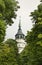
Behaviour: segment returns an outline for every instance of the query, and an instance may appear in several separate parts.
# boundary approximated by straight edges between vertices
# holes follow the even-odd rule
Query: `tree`
[[[36,23],[34,24],[32,29],[30,30],[32,31],[28,31],[26,38],[27,46],[21,54],[20,53],[21,61],[22,65],[42,65],[42,2],[39,6],[38,4],[38,9],[36,10],[33,11],[35,12],[31,12],[32,20],[32,21]]]
[[[16,41],[12,39],[8,39],[5,43],[4,41],[4,44],[0,44],[0,52],[1,50],[0,57],[0,64],[3,65],[18,65],[19,61],[18,57],[19,59],[19,57],[17,45],[17,42]]]
[[[3,20],[0,20],[0,44],[4,39],[6,29],[6,25],[4,21],[3,23]]]
[[[10,25],[13,23],[12,18],[14,18],[15,20],[16,16],[16,11],[18,10],[19,6],[18,5],[18,1],[14,0],[0,0],[0,15],[1,13],[0,18],[3,18],[1,19],[5,20],[6,23]]]
[[[8,45],[6,44],[0,43],[0,65],[5,65],[9,64],[5,61],[8,61],[7,58],[8,60],[7,55],[9,52],[10,54],[10,49]]]
[[[5,34],[8,23],[10,25],[12,25],[13,21],[12,18],[16,19],[17,13],[16,15],[16,11],[17,11],[19,7],[18,4],[19,4],[18,1],[14,0],[0,0],[0,42],[4,42],[3,41],[5,37]]]

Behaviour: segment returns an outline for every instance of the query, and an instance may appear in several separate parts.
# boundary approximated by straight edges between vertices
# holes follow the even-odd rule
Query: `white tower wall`
[[[26,44],[25,40],[21,39],[17,39],[16,41],[17,41],[18,53],[21,53],[25,47],[26,45]]]

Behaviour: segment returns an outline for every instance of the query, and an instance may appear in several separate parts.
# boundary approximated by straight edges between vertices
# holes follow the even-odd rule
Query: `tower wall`
[[[21,53],[25,47],[26,45],[26,43],[24,39],[19,39],[15,40],[17,41],[18,53]]]

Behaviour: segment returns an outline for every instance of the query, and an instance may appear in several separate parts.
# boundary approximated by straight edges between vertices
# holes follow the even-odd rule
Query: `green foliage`
[[[17,42],[16,41],[12,39],[8,39],[6,42],[2,43],[0,43],[0,65],[18,65],[19,59],[17,58],[19,58],[18,54],[19,56],[17,46]]]
[[[7,44],[0,43],[0,65],[6,65],[7,63],[6,64],[7,56],[7,55],[10,51],[10,49]]]
[[[16,13],[17,9],[18,11],[19,6],[18,5],[18,1],[14,0],[0,0],[0,61],[0,65],[18,65],[19,64],[18,60],[19,61],[18,57],[19,59],[18,55],[20,54],[18,54],[17,43],[16,41],[12,39],[8,39],[6,42],[2,43],[1,42],[4,40],[6,28],[7,24],[11,25],[13,23],[12,18],[16,19],[17,14]]]
[[[42,34],[40,34],[39,33],[38,38],[42,38]]]
[[[7,24],[11,25],[13,22],[12,18],[16,19],[17,13],[16,15],[16,11],[17,11],[19,7],[18,4],[19,4],[18,1],[14,0],[0,0],[0,42],[3,42],[5,36],[5,32]]]
[[[35,9],[33,13],[32,11],[30,16],[32,16],[32,18],[33,22],[37,23],[42,22],[42,2],[39,6],[38,4],[38,9],[36,11]]]
[[[5,34],[6,26],[5,22],[2,21],[4,20],[0,20],[0,43],[4,40]]]
[[[17,46],[17,42],[16,41],[12,39],[8,39],[5,43],[10,45],[8,46],[11,47],[13,46],[14,50],[14,54],[15,52],[17,55],[18,50]]]
[[[14,18],[15,19],[17,15],[16,14],[17,9],[18,11],[19,6],[18,5],[18,1],[14,0],[0,0],[0,13],[2,16],[0,18],[1,18],[6,21],[7,24],[11,25],[13,23],[12,18]]]
[[[20,55],[20,57],[22,65],[42,65],[42,3],[39,5],[38,6],[37,10],[34,10],[34,12],[31,12],[32,20],[32,21],[36,23],[34,24],[32,29],[30,30],[32,31],[28,31],[27,34],[26,38],[27,46],[26,47]]]
[[[40,65],[41,64],[42,65],[42,46],[39,46],[41,45],[30,43],[32,44],[28,44],[27,46],[21,54],[20,57],[22,65]]]

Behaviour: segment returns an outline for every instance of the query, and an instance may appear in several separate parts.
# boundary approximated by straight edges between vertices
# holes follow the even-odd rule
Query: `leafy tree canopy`
[[[12,25],[10,24],[14,23],[12,19],[13,17],[15,20],[17,15],[16,12],[17,11],[19,7],[18,4],[19,4],[18,1],[14,0],[0,0],[0,42],[4,42],[3,41],[5,37],[6,28],[7,24]]]
[[[4,21],[3,23],[3,20],[0,20],[0,44],[4,39],[6,29],[6,25]]]
[[[20,55],[20,57],[22,65],[42,65],[42,2],[40,5],[39,3],[37,10],[34,10],[34,12],[31,12],[32,20],[32,21],[36,23],[34,24],[32,29],[30,30],[32,31],[28,31],[27,34],[26,38],[27,46],[24,50]],[[42,0],[41,0],[41,1],[42,1]]]
[[[18,1],[14,0],[0,0],[0,18],[1,18],[6,21],[7,24],[11,25],[13,23],[12,18],[14,18],[15,19],[17,15],[16,12],[18,10],[19,6],[18,5]]]
[[[16,41],[12,39],[9,39],[3,43],[0,43],[0,65],[18,65],[19,61],[19,55],[18,57],[19,53],[18,55],[17,43]]]

